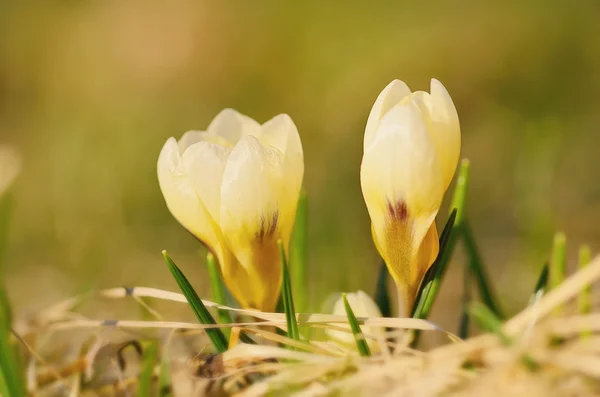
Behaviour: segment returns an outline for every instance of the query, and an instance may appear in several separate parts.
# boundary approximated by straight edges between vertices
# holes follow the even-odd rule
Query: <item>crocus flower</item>
[[[261,125],[252,119],[231,109],[225,109],[216,116],[205,131],[192,131],[185,133],[179,141],[169,137],[161,152],[158,161],[158,174],[159,184],[170,212],[190,232],[207,246],[218,259],[225,284],[243,307],[269,311],[274,310],[279,294],[282,278],[280,258],[277,242],[280,238],[287,250],[295,216],[304,170],[302,146],[296,126],[288,115],[281,114]]]
[[[460,149],[460,129],[458,117],[454,104],[446,89],[439,81],[431,79],[431,93],[420,91],[412,93],[403,81],[393,80],[379,95],[369,115],[364,136],[364,151],[361,168],[361,182],[363,194],[372,223],[372,236],[378,250],[385,262],[398,288],[400,316],[409,316],[421,281],[438,254],[439,246],[435,220],[444,195],[453,177],[458,162]]]
[[[377,305],[368,294],[360,290],[355,293],[347,293],[346,297],[354,315],[357,317],[383,317]],[[356,342],[352,333],[330,329],[325,330],[330,339],[346,348],[356,346]],[[371,337],[366,339],[371,350],[379,350],[378,340],[371,339],[373,337],[382,336],[384,331],[382,327],[371,327],[361,326],[361,332],[365,335]],[[341,295],[336,301],[333,307],[333,314],[336,315],[346,316],[346,311]],[[350,330],[350,324],[335,324],[336,326],[346,328]]]

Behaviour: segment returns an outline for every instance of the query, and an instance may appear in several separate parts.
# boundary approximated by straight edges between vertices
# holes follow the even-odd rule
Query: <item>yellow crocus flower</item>
[[[439,246],[435,220],[445,193],[455,173],[460,151],[460,129],[458,117],[453,101],[444,86],[437,79],[431,79],[431,93],[420,91],[412,93],[403,81],[393,80],[379,95],[369,115],[364,136],[364,152],[361,167],[361,186],[372,224],[372,236],[378,250],[385,262],[398,288],[399,316],[409,316],[421,281],[438,254]]]
[[[289,116],[281,114],[261,125],[254,120],[231,109],[225,109],[216,116],[205,131],[186,132],[178,142],[172,137],[168,139],[160,154],[157,165],[159,184],[170,212],[183,226],[207,246],[218,259],[225,284],[243,307],[273,312],[279,295],[282,277],[277,241],[281,239],[287,251],[293,226],[304,171],[303,152],[297,128]]]

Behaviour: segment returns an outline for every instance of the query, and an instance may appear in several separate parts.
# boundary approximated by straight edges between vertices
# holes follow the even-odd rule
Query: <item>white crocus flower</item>
[[[460,127],[457,113],[450,95],[439,81],[431,79],[431,93],[420,91],[412,93],[403,81],[393,80],[379,95],[368,118],[364,138],[364,153],[361,168],[361,182],[363,194],[372,223],[372,234],[376,247],[388,266],[398,288],[401,316],[409,316],[420,284],[425,273],[437,256],[439,248],[437,230],[434,222],[444,195],[455,173],[460,151]]]
[[[266,311],[274,310],[279,294],[282,276],[277,241],[281,239],[287,251],[293,226],[304,171],[303,152],[297,128],[289,116],[281,114],[261,125],[252,119],[231,109],[225,109],[216,116],[205,131],[192,131],[185,133],[179,141],[170,137],[161,151],[158,162],[158,177],[160,186],[169,210],[182,225],[207,246],[218,258],[225,283],[241,306]]]
[[[382,317],[381,312],[376,304],[369,295],[360,290],[355,293],[347,293],[346,298],[353,312],[356,317]],[[356,348],[356,342],[352,333],[330,329],[326,329],[327,335],[335,342],[346,348]],[[367,338],[367,342],[371,350],[375,351],[379,350],[379,341],[372,338],[379,338],[383,337],[384,329],[380,327],[371,327],[361,326],[361,331]],[[346,316],[346,312],[342,296],[340,296],[334,304],[332,313],[335,315]],[[350,331],[350,324],[334,324],[338,327],[346,328]]]

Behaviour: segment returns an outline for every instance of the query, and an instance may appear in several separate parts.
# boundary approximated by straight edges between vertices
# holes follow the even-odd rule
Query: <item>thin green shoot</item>
[[[304,312],[308,310],[308,293],[307,289],[309,284],[308,279],[307,259],[308,251],[307,227],[308,219],[308,197],[305,189],[302,189],[299,197],[296,214],[294,227],[290,242],[290,258],[289,260],[291,283],[294,294],[294,300],[296,305],[296,309],[300,312]]]
[[[464,217],[469,176],[470,161],[464,158],[461,162],[451,204],[452,210],[440,237],[440,244],[438,256],[426,274],[423,280],[413,308],[412,317],[423,319],[427,318],[437,297],[445,271],[453,252],[462,225],[462,221]]]
[[[169,256],[167,252],[163,250],[162,254],[168,267],[182,292],[200,323],[207,325],[211,325],[216,324],[216,322],[198,295],[185,276]],[[220,328],[208,328],[206,331],[216,350],[221,353],[226,351],[228,346],[228,340]]]
[[[480,250],[477,246],[470,224],[464,220],[461,234],[465,249],[469,258],[468,262],[472,273],[478,288],[479,295],[484,304],[500,318],[504,318],[502,311],[493,291],[492,284],[489,280],[485,267],[481,258]]]
[[[388,285],[389,276],[389,271],[384,261],[382,261],[378,277],[375,295],[375,301],[381,312],[383,317],[391,317],[392,313],[391,304]]]
[[[469,312],[479,324],[483,330],[495,334],[505,346],[509,346],[513,342],[507,335],[503,333],[502,328],[503,323],[496,315],[494,312],[481,302],[473,301],[470,306]]]
[[[369,347],[361,331],[361,329],[357,319],[352,310],[348,301],[345,293],[342,293],[342,297],[346,313],[351,330],[355,340],[358,351],[361,356],[366,357],[371,356],[371,352]]]
[[[555,289],[564,281],[566,274],[566,237],[564,233],[558,231],[554,237],[551,258],[550,262],[549,279],[550,289]],[[557,305],[554,311],[554,315],[561,315],[563,311],[563,305]]]
[[[146,344],[143,354],[137,392],[138,397],[144,397],[152,395],[154,376],[154,370],[158,360],[158,345],[155,341]]]
[[[209,252],[206,258],[208,271],[213,299],[214,302],[221,305],[227,305],[224,289],[215,258],[213,254]],[[233,323],[229,312],[222,310],[217,310],[217,314],[220,323]],[[226,329],[224,332],[228,337],[231,330]]]
[[[470,322],[469,307],[472,297],[472,285],[472,275],[469,266],[465,265],[463,271],[463,293],[461,301],[461,312],[459,320],[459,327],[458,336],[462,339],[466,339],[469,334],[469,328]]]
[[[578,296],[577,304],[579,313],[585,315],[591,313],[592,301],[592,285],[588,285],[581,290]],[[589,264],[591,260],[591,251],[588,245],[581,245],[579,249],[578,258],[578,266],[580,270],[586,268]],[[592,332],[587,329],[582,332],[582,337],[586,338],[591,336]]]
[[[282,295],[283,303],[286,319],[288,337],[294,340],[301,341],[298,327],[294,303],[290,278],[285,251],[281,239],[278,242],[283,277],[282,284]]]
[[[531,306],[537,303],[542,297],[545,293],[547,289],[548,285],[549,273],[549,266],[547,262],[543,267],[541,271],[535,286],[534,291],[531,296],[529,301],[528,306]]]

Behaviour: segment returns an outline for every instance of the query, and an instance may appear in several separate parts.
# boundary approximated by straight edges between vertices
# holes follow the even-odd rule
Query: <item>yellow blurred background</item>
[[[362,137],[368,113],[378,93],[394,78],[404,79],[413,90],[428,90],[431,76],[441,80],[452,95],[460,117],[463,136],[462,156],[471,159],[472,171],[467,213],[505,308],[513,312],[526,303],[557,229],[567,233],[571,259],[582,241],[600,249],[600,190],[596,170],[600,144],[600,15],[598,3],[590,1],[474,2],[363,2],[362,6],[336,2],[105,1],[93,2],[1,2],[0,7],[0,143],[17,145],[23,156],[23,170],[14,187],[15,205],[5,273],[12,301],[19,310],[28,311],[91,288],[134,285],[176,289],[159,252],[166,248],[202,293],[208,296],[207,276],[199,245],[168,213],[156,180],[156,158],[166,139],[192,129],[203,129],[222,108],[232,107],[262,122],[281,112],[289,113],[299,128],[305,151],[305,185],[310,198],[309,238],[311,303],[317,309],[331,291],[374,290],[379,260],[370,237],[369,221],[359,186]],[[442,308],[457,307],[461,288],[461,255],[458,251],[445,284]],[[448,210],[444,207],[438,223],[443,224]],[[455,318],[454,309],[437,310]]]

